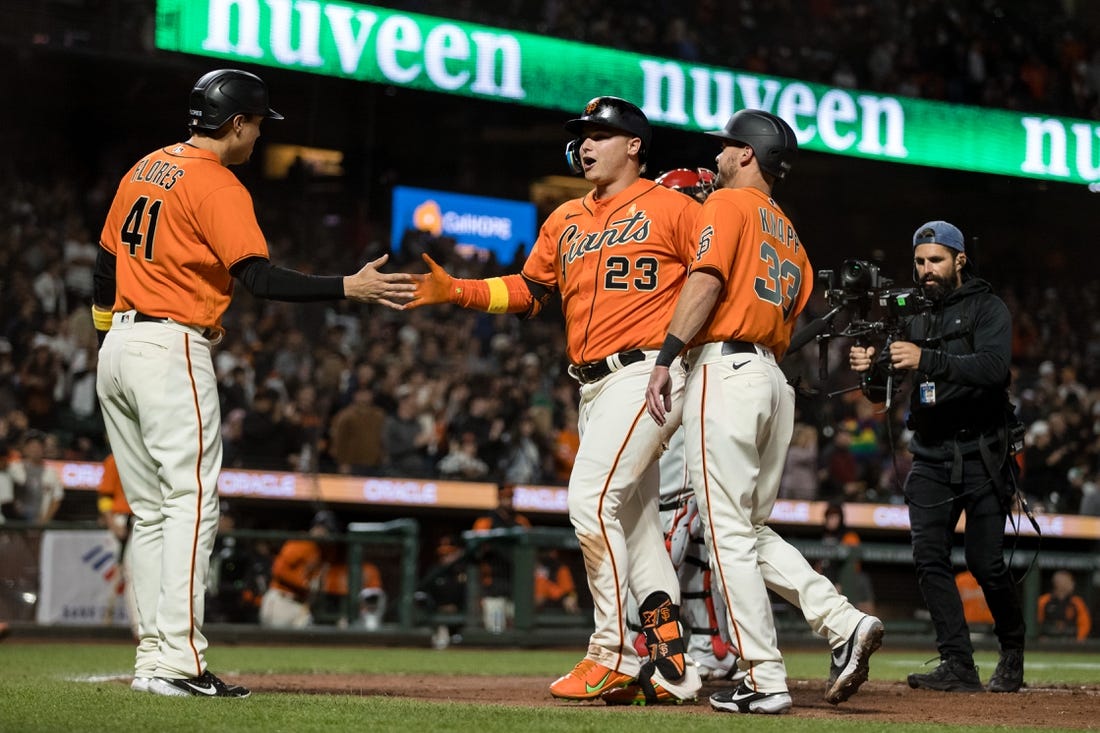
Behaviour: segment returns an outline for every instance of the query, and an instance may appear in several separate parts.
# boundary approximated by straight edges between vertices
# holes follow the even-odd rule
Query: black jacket
[[[1012,333],[1010,312],[1004,302],[994,294],[988,282],[972,277],[930,309],[912,317],[906,326],[904,338],[923,348],[919,368],[913,372],[907,426],[916,433],[910,447],[917,457],[941,457],[946,442],[970,443],[982,434],[989,434],[1003,427],[1012,409],[1006,392],[1009,383]],[[934,403],[922,403],[923,383],[934,383]],[[873,383],[885,383],[884,365],[877,365],[870,378]]]

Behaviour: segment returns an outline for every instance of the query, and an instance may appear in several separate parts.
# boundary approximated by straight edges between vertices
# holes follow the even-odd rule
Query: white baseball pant
[[[677,579],[664,545],[658,509],[659,472],[656,462],[663,443],[678,425],[683,385],[683,369],[674,369],[680,376],[673,379],[673,411],[664,427],[659,426],[646,414],[645,392],[656,351],[647,351],[645,360],[624,367],[595,382],[580,385],[579,422],[580,443],[569,482],[568,495],[569,516],[581,546],[589,586],[594,602],[595,629],[590,641],[587,657],[624,674],[637,676],[641,661],[631,645],[627,624],[627,596],[629,591],[639,604],[655,591],[665,591],[676,605],[681,601]]]
[[[722,354],[722,343],[712,343],[690,350],[686,360],[690,366],[685,389],[684,423],[691,475],[701,513],[716,583],[726,603],[731,640],[740,652],[739,668],[748,672],[748,682],[758,693],[787,691],[785,666],[778,645],[768,592],[769,588],[799,608],[815,633],[827,637],[833,649],[846,642],[864,614],[850,604],[827,579],[815,572],[802,555],[765,524],[774,505],[793,429],[795,394],[768,348],[757,347],[757,353]]]
[[[217,482],[222,460],[219,401],[209,342],[197,328],[174,323],[134,323],[132,311],[116,314],[100,351],[97,388],[106,427],[126,497],[135,517],[131,538],[134,592],[138,613],[139,640],[135,662],[135,677],[197,677],[205,671],[207,641],[201,630],[204,616],[205,588],[219,515]]]

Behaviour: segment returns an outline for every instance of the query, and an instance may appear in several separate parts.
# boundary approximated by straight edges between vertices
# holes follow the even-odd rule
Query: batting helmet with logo
[[[639,155],[640,162],[645,162],[652,135],[651,127],[647,118],[640,108],[628,101],[615,96],[602,96],[594,98],[588,102],[581,117],[569,120],[564,126],[567,131],[580,138],[586,125],[597,125],[620,131],[641,139],[642,143]],[[573,140],[566,147],[566,158],[570,167],[576,174],[582,171],[577,150],[579,141]]]
[[[761,110],[745,109],[737,112],[731,116],[722,130],[707,132],[711,135],[752,148],[761,170],[774,176],[778,179],[783,179],[791,169],[798,147],[796,137],[792,129],[784,120],[773,114]]]
[[[700,167],[694,170],[683,168],[673,169],[662,174],[655,179],[656,183],[691,196],[701,202],[714,190],[716,176],[714,172],[708,169]]]
[[[284,117],[270,108],[267,86],[259,77],[251,73],[234,69],[219,69],[203,75],[195,84],[190,95],[189,111],[191,128],[214,131],[238,114],[255,115],[280,120]]]

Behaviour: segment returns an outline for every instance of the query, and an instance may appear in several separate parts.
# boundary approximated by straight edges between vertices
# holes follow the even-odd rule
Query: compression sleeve
[[[291,302],[305,302],[340,299],[345,297],[342,276],[315,276],[276,266],[266,259],[259,257],[251,257],[235,264],[230,270],[231,275],[241,282],[253,295],[260,298]]]
[[[100,246],[99,248],[93,272],[93,303],[102,309],[109,311],[113,308],[116,297],[116,256]]]
[[[453,302],[463,307],[493,313],[516,313],[526,318],[537,314],[550,295],[550,289],[519,274],[514,274],[486,279],[454,279],[453,284]]]

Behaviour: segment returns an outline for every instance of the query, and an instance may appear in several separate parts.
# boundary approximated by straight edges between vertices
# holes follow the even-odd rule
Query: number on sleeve
[[[156,230],[159,214],[163,201],[159,199],[155,200],[149,206],[149,199],[145,196],[139,196],[135,201],[125,220],[120,233],[120,240],[129,247],[130,255],[136,257],[138,248],[144,248],[144,258],[148,261],[154,261],[154,246]],[[148,205],[148,223],[144,231],[142,227],[147,205]]]

